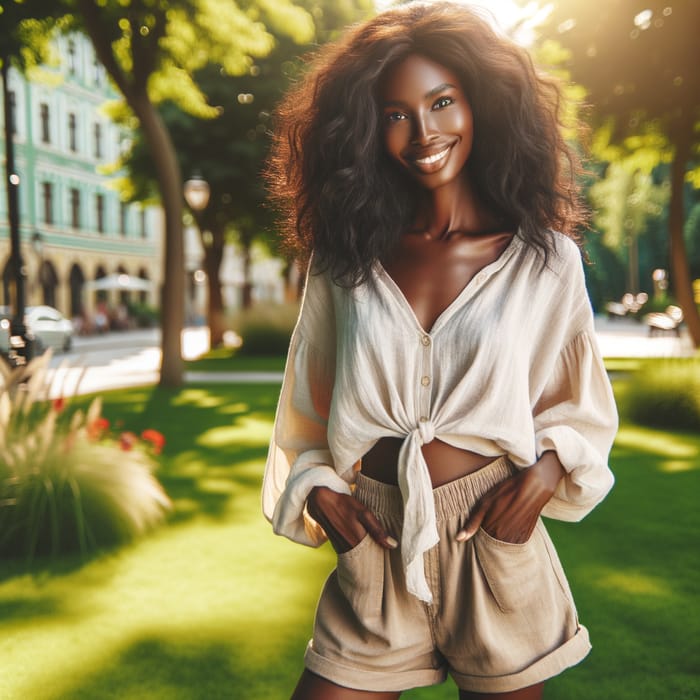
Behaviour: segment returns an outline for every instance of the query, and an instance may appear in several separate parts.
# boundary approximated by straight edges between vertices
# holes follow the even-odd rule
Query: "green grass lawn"
[[[176,506],[169,524],[136,544],[85,563],[64,559],[49,569],[25,572],[21,563],[0,562],[0,696],[3,700],[200,699],[284,700],[296,682],[320,585],[334,563],[329,546],[314,551],[274,536],[260,514],[259,487],[278,387],[266,385],[202,385],[171,392],[147,388],[106,393],[104,414],[128,429],[159,428],[167,441],[160,477]],[[680,700],[700,697],[698,588],[699,554],[700,437],[641,429],[623,422],[611,461],[618,483],[608,499],[581,524],[548,523],[574,589],[582,622],[589,627],[595,649],[584,663],[548,684],[547,700]],[[452,683],[436,688],[411,691],[403,696],[415,700],[457,698]]]

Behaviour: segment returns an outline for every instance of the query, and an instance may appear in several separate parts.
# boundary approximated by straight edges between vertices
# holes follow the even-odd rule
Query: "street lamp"
[[[210,195],[210,187],[207,181],[199,174],[193,174],[191,178],[184,183],[184,197],[189,207],[195,212],[199,212],[205,209],[208,203]]]

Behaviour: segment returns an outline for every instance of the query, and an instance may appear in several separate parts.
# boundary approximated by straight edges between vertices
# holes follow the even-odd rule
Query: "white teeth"
[[[431,164],[439,160],[445,156],[449,150],[449,147],[438,153],[424,158],[418,159],[417,158],[415,162],[422,164]]]

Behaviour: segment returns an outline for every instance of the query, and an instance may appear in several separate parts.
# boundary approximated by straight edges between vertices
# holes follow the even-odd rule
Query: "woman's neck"
[[[493,232],[507,228],[507,224],[484,207],[474,192],[470,182],[466,178],[440,188],[426,192],[426,196],[419,206],[414,228],[411,233],[420,234],[430,239],[447,239],[456,233],[476,235]]]

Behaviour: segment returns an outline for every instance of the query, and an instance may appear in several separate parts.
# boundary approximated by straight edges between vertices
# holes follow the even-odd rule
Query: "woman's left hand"
[[[464,527],[456,535],[457,541],[465,541],[474,536],[481,526],[492,537],[505,542],[519,544],[526,542],[532,534],[542,510],[553,494],[565,471],[558,459],[555,452],[547,450],[534,465],[521,471],[495,486],[482,497],[471,513]]]

